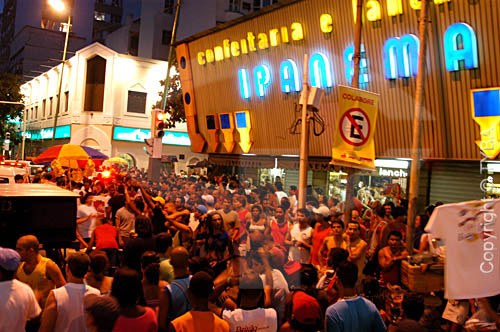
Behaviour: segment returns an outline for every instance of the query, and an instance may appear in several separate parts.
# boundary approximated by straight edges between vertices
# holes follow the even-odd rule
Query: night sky
[[[134,15],[134,18],[138,18],[140,16],[141,0],[123,0],[123,5],[124,9],[123,14],[123,22],[125,22],[125,18],[130,14]],[[3,12],[4,0],[0,0],[0,12]]]

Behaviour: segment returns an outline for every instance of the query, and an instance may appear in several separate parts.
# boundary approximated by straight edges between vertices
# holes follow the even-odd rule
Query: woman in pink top
[[[115,274],[113,282],[111,295],[115,297],[120,305],[120,315],[117,320],[112,332],[134,332],[138,331],[145,332],[156,332],[158,329],[157,319],[154,311],[150,308],[136,305],[142,290],[141,278],[138,273],[134,270],[127,268],[123,268],[118,270]]]

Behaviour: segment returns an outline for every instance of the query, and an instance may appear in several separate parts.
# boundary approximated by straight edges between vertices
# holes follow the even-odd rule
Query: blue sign
[[[148,129],[132,128],[115,126],[114,128],[113,139],[115,140],[137,142],[141,142],[143,143],[145,139],[151,138],[151,131]],[[170,145],[191,146],[191,144],[188,133],[168,131],[164,131],[165,135],[162,139],[162,143]]]
[[[220,119],[220,123],[221,129],[231,129],[230,119],[229,117],[230,115],[226,113],[227,114],[221,114],[219,115]]]
[[[396,79],[397,77],[408,78],[411,76],[417,76],[418,69],[419,45],[419,41],[418,37],[412,34],[408,34],[398,38],[392,37],[386,40],[383,47],[383,53],[385,73],[386,79]]]
[[[239,79],[240,85],[240,89],[241,95],[243,99],[248,99],[250,96],[250,86],[248,77],[248,73],[246,69],[240,69],[238,72]]]
[[[239,129],[247,128],[246,115],[246,113],[244,112],[237,112],[235,113],[236,121],[236,127]]]
[[[477,117],[500,116],[500,88],[495,88],[493,89],[488,89],[473,91],[472,94],[473,98],[474,116]]]
[[[351,84],[354,71],[354,63],[353,59],[354,55],[354,45],[352,45],[347,47],[344,51],[343,57],[345,66],[345,74],[347,81]],[[361,43],[361,52],[359,82],[360,84],[364,84],[368,83],[368,69],[365,51],[364,45]]]
[[[460,70],[459,61],[463,61],[466,69],[478,68],[478,56],[477,41],[475,33],[472,27],[465,23],[454,23],[446,31],[444,37],[444,47],[446,63],[446,67],[448,71],[456,71]]]
[[[292,59],[287,59],[282,62],[280,67],[281,85],[282,92],[287,93],[300,91],[301,89],[298,69],[296,64]]]
[[[266,65],[259,65],[254,68],[254,72],[255,86],[256,92],[259,97],[264,97],[266,93],[266,90],[269,85],[271,81],[271,75],[269,69]]]
[[[46,129],[34,130],[27,130],[26,133],[26,138],[29,139],[35,140],[42,139],[51,139],[53,136],[53,128],[44,128]],[[56,139],[65,138],[70,138],[71,136],[71,126],[69,125],[63,125],[65,126],[60,126],[56,127],[56,132],[55,137]]]
[[[310,71],[310,76],[311,86],[321,88],[327,88],[332,87],[333,83],[332,78],[331,67],[330,62],[326,56],[322,53],[316,53],[311,56],[309,63]]]

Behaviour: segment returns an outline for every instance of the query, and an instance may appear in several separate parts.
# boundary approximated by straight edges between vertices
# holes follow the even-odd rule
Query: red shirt
[[[158,328],[158,325],[155,313],[151,308],[145,306],[145,313],[137,318],[130,318],[120,315],[116,322],[112,332],[135,332],[139,331],[144,332],[157,332]]]
[[[96,250],[100,250],[106,248],[113,248],[118,249],[117,236],[117,232],[115,227],[109,224],[105,224],[99,226],[95,228],[94,233],[96,245]]]

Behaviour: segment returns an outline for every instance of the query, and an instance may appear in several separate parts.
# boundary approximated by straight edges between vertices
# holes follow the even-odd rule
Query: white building
[[[159,101],[159,92],[163,90],[160,81],[166,77],[167,62],[120,54],[96,42],[78,51],[66,62],[62,83],[60,108],[56,132],[56,144],[70,143],[94,147],[110,157],[119,156],[124,157],[140,168],[147,168],[148,156],[144,150],[144,139],[150,135],[151,121],[150,116],[152,107]],[[57,102],[57,90],[61,66],[59,65],[21,86],[27,107],[27,135],[26,156],[35,155],[39,152],[33,150],[51,145],[51,141]],[[163,155],[177,158],[179,162],[174,164],[176,172],[186,168],[187,164],[203,159],[204,155],[191,153],[186,127],[179,126],[167,132],[163,140]]]

